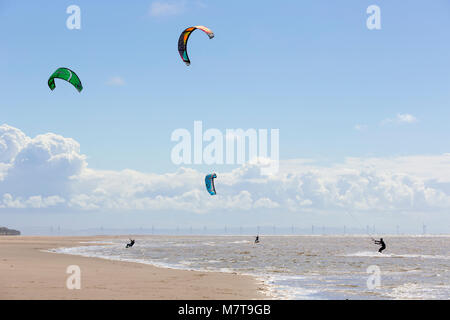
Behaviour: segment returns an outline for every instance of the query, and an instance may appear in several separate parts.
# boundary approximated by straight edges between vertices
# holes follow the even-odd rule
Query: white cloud
[[[42,196],[32,196],[26,199],[19,197],[14,199],[12,195],[6,192],[3,196],[3,201],[0,202],[0,208],[35,208],[33,209],[40,208],[45,208],[52,207],[65,202],[65,200],[58,196],[52,196],[43,198]]]
[[[397,117],[397,121],[400,123],[414,123],[418,121],[413,115],[409,114],[398,114]]]
[[[57,195],[64,192],[68,192],[72,186],[72,177],[80,174],[87,165],[84,156],[80,154],[80,146],[75,140],[50,133],[39,135],[34,138],[26,137],[19,129],[17,133],[8,137],[16,139],[9,142],[7,152],[9,156],[3,159],[0,175],[1,179],[0,184],[0,197],[7,193],[17,196],[27,197],[40,195],[44,197]]]
[[[368,127],[367,125],[363,124],[356,124],[354,127],[355,130],[360,131],[366,131]]]
[[[0,126],[0,163],[10,163],[15,157],[21,148],[29,142],[29,138],[20,130],[5,124]]]
[[[184,1],[180,2],[169,2],[155,1],[151,4],[150,9],[150,15],[156,17],[156,16],[160,16],[177,15],[182,13],[185,9],[185,3]]]
[[[124,86],[125,84],[125,83],[124,79],[119,76],[114,76],[107,81],[107,85],[112,86]]]
[[[418,122],[418,119],[414,116],[410,114],[401,114],[399,113],[394,119],[390,118],[384,119],[381,123],[381,125],[392,124],[412,124]]]
[[[363,212],[427,212],[431,215],[450,208],[450,155],[425,155],[385,158],[348,158],[343,162],[325,166],[314,163],[312,159],[301,159],[281,161],[279,174],[269,176],[261,175],[259,162],[248,163],[229,172],[218,172],[216,183],[217,196],[209,196],[204,185],[204,173],[190,168],[179,168],[176,172],[163,174],[142,173],[134,170],[112,171],[95,170],[88,168],[85,156],[80,153],[80,146],[75,140],[50,133],[31,138],[19,130],[8,126],[1,126],[2,131],[9,133],[1,135],[5,154],[0,163],[0,211],[13,208],[30,210],[46,208],[58,208],[62,213],[66,210],[85,211],[117,211],[121,212],[142,211],[146,212],[179,211],[206,214],[219,211],[234,212],[248,212],[264,210],[271,210],[278,213],[307,211],[320,213],[333,211],[356,210]]]
[[[271,208],[269,209],[278,208],[280,205],[278,203],[273,201],[268,198],[261,198],[254,202],[253,207],[256,208]]]

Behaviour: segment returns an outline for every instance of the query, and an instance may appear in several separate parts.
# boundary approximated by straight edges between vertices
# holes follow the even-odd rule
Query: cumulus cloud
[[[6,192],[3,196],[2,202],[0,202],[0,208],[41,208],[45,208],[52,207],[65,202],[65,200],[58,196],[52,196],[43,198],[42,196],[32,196],[28,198],[24,198],[20,197],[14,199],[12,195]]]
[[[151,4],[149,13],[150,15],[155,17],[160,16],[177,15],[182,13],[185,9],[185,3],[184,1],[176,2],[171,2],[155,1]]]
[[[72,184],[71,177],[79,175],[86,166],[85,156],[80,154],[80,146],[75,140],[50,133],[39,135],[34,138],[26,137],[24,133],[17,129],[6,126],[0,126],[4,129],[7,128],[9,133],[15,134],[9,134],[6,140],[2,135],[3,141],[8,140],[6,152],[9,156],[2,158],[0,189],[0,196],[8,193],[22,197],[41,196],[47,197],[69,192]]]
[[[267,210],[279,213],[288,212],[321,212],[345,210],[357,210],[361,212],[436,212],[450,209],[450,154],[409,156],[386,158],[348,158],[343,162],[325,166],[317,164],[312,159],[301,159],[281,161],[278,174],[268,176],[261,174],[261,162],[248,163],[228,172],[218,172],[216,187],[219,195],[212,197],[206,192],[204,184],[204,173],[188,168],[180,168],[173,173],[159,174],[144,173],[133,170],[111,171],[94,170],[89,168],[85,156],[80,153],[80,146],[75,140],[50,133],[30,138],[18,129],[4,125],[0,127],[0,145],[3,151],[0,166],[0,210],[58,208],[61,212],[65,210],[80,211],[143,211],[148,212],[179,211],[206,214],[217,211],[244,212]]]
[[[29,142],[29,138],[20,130],[5,124],[0,126],[0,163],[10,163],[15,157],[22,148]]]

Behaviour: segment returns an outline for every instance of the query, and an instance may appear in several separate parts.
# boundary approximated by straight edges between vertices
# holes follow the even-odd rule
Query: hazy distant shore
[[[112,236],[78,237],[18,236],[14,237],[0,236],[0,299],[168,299],[262,299],[267,297],[264,293],[264,285],[253,277],[227,273],[213,272],[202,272],[168,269],[143,264],[45,252],[43,250],[62,247],[86,246],[86,242],[122,238],[126,241],[125,237]],[[69,290],[66,286],[66,282],[70,275],[66,273],[67,267],[72,265],[80,266],[81,273],[81,290]]]

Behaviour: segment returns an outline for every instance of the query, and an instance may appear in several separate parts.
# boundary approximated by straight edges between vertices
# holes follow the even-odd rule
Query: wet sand
[[[96,241],[117,238],[123,238],[125,243],[127,238],[114,236],[82,237],[49,237],[15,236],[0,236],[0,299],[112,299],[135,299],[168,300],[190,299],[195,300],[210,299],[214,300],[219,299],[233,300],[248,299],[264,299],[268,297],[264,294],[265,290],[263,283],[253,277],[226,273],[186,271],[155,267],[143,264],[45,252],[41,251],[53,248],[89,245],[81,242]],[[67,280],[71,275],[65,272],[70,265],[79,266],[81,271],[81,289],[75,289],[69,290],[66,285]]]

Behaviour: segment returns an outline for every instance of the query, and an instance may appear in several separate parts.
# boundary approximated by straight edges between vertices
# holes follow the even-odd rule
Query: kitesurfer
[[[259,243],[259,235],[257,235],[255,239],[255,244]]]
[[[133,246],[135,242],[135,240],[130,239],[130,244],[129,242],[126,246],[126,248],[129,248]]]
[[[374,241],[375,244],[380,245],[381,245],[380,249],[378,251],[379,253],[383,253],[381,252],[386,249],[386,246],[384,240],[383,242],[383,238],[379,238],[381,239],[379,241],[375,240]]]

